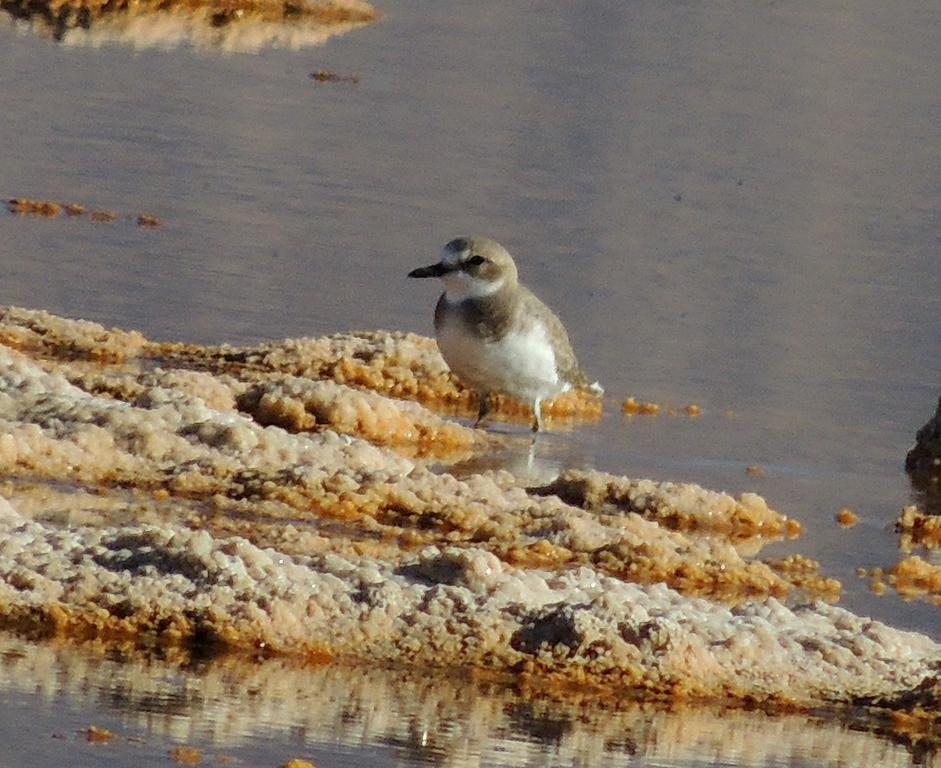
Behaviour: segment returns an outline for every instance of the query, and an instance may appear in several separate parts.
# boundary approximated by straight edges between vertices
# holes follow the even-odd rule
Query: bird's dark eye
[[[482,255],[477,254],[466,260],[465,264],[472,266],[478,266],[484,263],[486,259]]]

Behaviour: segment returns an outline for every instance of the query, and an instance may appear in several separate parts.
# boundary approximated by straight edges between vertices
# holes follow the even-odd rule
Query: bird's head
[[[505,287],[514,285],[518,278],[516,266],[508,251],[495,241],[484,237],[455,238],[444,246],[442,257],[438,263],[413,270],[408,276],[414,278],[438,277],[442,279],[450,297],[455,299],[478,298],[493,294]]]

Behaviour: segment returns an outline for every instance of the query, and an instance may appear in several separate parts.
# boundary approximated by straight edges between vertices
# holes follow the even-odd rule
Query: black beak
[[[450,271],[448,267],[440,263],[415,269],[408,273],[408,277],[413,278],[419,278],[440,277]]]

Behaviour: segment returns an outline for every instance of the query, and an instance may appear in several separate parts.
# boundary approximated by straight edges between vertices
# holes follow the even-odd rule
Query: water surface
[[[235,343],[377,326],[430,333],[434,289],[404,278],[409,269],[435,259],[440,245],[458,234],[490,234],[515,253],[524,279],[563,316],[585,368],[605,384],[609,397],[602,423],[544,439],[536,448],[544,473],[569,464],[588,464],[629,476],[695,481],[732,492],[755,490],[806,527],[803,539],[771,548],[811,555],[844,584],[844,606],[941,638],[938,609],[870,594],[855,568],[891,565],[900,557],[889,524],[913,493],[901,466],[916,430],[932,414],[941,383],[941,108],[939,104],[941,13],[935,3],[619,3],[399,3],[382,3],[383,21],[310,48],[241,55],[204,50],[57,44],[15,27],[0,27],[0,195],[76,201],[120,214],[113,224],[0,215],[0,301],[142,330],[149,337]],[[696,402],[702,417],[622,417],[618,405],[628,395],[674,407]],[[360,78],[358,83],[316,83],[307,76],[321,67]],[[849,532],[835,526],[832,514],[843,506],[855,510],[862,522]],[[161,217],[162,227],[143,230],[128,219],[143,211]],[[764,477],[746,475],[747,465],[761,465]]]
[[[0,738],[6,749],[0,758],[5,768],[45,765],[171,765],[171,752],[182,747],[198,750],[200,765],[277,766],[296,756],[320,766],[604,766],[778,766],[792,768],[853,765],[906,766],[921,758],[919,752],[863,728],[861,722],[840,723],[803,715],[777,716],[711,707],[665,707],[626,702],[613,706],[575,695],[570,701],[555,701],[513,692],[499,684],[411,671],[305,666],[275,659],[258,665],[227,658],[208,665],[198,661],[141,659],[99,649],[67,647],[0,637]],[[112,735],[106,742],[89,742],[86,733],[91,725]]]

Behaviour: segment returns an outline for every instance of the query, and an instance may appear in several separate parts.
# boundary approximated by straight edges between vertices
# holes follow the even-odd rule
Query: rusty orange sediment
[[[895,523],[895,528],[900,538],[899,548],[904,552],[910,552],[915,546],[921,546],[927,549],[941,549],[941,517],[924,513],[914,505],[906,505],[900,512]]]
[[[879,567],[864,571],[862,575],[869,577],[871,590],[876,594],[885,594],[887,587],[891,587],[904,600],[921,599],[941,608],[941,566],[927,561],[918,555],[908,555],[886,568]]]

